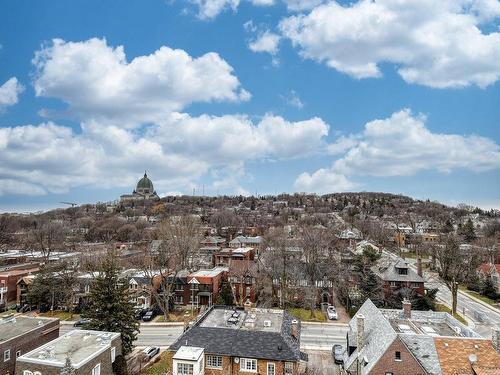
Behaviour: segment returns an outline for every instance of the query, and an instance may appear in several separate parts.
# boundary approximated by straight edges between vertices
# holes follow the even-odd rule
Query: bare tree
[[[43,221],[41,222],[36,222],[33,228],[29,231],[27,247],[31,250],[41,252],[43,262],[47,262],[49,259],[52,251],[58,249],[62,248],[65,237],[64,227],[60,224],[52,221]]]
[[[200,239],[200,229],[198,221],[192,216],[181,216],[179,220],[166,220],[161,223],[158,229],[158,239],[162,242],[156,253],[150,253],[143,267],[147,276],[151,281],[151,292],[154,299],[162,311],[166,319],[170,311],[171,296],[181,270],[191,270],[199,249]]]

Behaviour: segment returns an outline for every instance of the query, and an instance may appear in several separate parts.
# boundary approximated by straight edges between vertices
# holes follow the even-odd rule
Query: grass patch
[[[59,318],[62,321],[70,321],[79,320],[81,315],[77,314],[64,311],[47,311],[49,312],[39,313],[38,316],[47,317]]]
[[[168,373],[171,369],[173,353],[166,351],[160,355],[158,360],[153,364],[147,368],[142,371],[142,375],[162,375]]]
[[[162,315],[155,319],[155,322],[178,322],[187,323],[195,319],[197,315],[195,311],[192,316],[190,310],[186,315],[186,311],[175,311],[170,313],[169,313],[168,317],[165,321],[165,317]]]
[[[293,316],[301,320],[302,321],[325,322],[327,321],[325,314],[320,310],[314,310],[312,311],[308,309],[300,308],[289,308],[287,311]]]
[[[450,314],[451,314],[451,309],[446,306],[447,305],[441,304],[436,304],[436,311],[441,312],[446,312]],[[465,325],[468,325],[468,323],[460,314],[456,313],[452,315],[455,317],[453,318],[455,318]]]
[[[464,286],[460,285],[459,288],[462,292],[466,293],[494,307],[496,307],[498,306],[498,302],[477,292],[469,290]]]

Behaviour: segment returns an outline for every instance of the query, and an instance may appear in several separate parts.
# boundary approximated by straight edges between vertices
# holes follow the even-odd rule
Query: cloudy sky
[[[276,0],[136,0],[125,1],[61,0],[40,1],[0,1],[0,211],[30,211],[62,206],[61,201],[82,203],[113,200],[132,190],[146,169],[160,195],[202,192],[210,195],[297,192],[386,191],[455,205],[462,202],[500,209],[500,0],[388,0],[368,1]]]

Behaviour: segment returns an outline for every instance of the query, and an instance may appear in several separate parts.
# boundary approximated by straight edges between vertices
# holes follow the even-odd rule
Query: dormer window
[[[408,269],[406,268],[397,268],[397,270],[398,274],[403,275],[407,275],[408,273]]]

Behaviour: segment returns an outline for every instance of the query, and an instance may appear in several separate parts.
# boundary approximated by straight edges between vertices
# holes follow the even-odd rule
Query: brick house
[[[347,349],[344,356],[344,369],[347,374],[354,375],[364,374],[369,375],[382,374],[403,375],[407,374],[418,375],[458,374],[458,372],[446,372],[442,364],[441,345],[440,340],[449,341],[457,340],[466,344],[475,340],[481,341],[480,347],[491,347],[491,340],[485,339],[471,329],[464,325],[447,313],[428,311],[411,311],[411,303],[403,301],[403,310],[379,309],[368,299],[350,321],[347,337]],[[464,351],[461,356],[468,358],[468,354]]]
[[[104,375],[113,374],[112,365],[116,357],[121,354],[121,341],[119,333],[95,331],[83,330],[73,330],[59,337],[36,349],[17,358],[16,375],[33,375],[37,374],[50,375],[59,375],[66,362],[66,359],[69,358],[74,369],[76,375]]]
[[[18,280],[16,287],[16,304],[19,306],[23,306],[27,304],[28,304],[28,298],[27,298],[29,291],[30,286],[33,282],[35,277],[34,275],[28,275]]]
[[[187,285],[182,292],[185,293],[187,288],[189,295],[188,300],[184,301],[184,305],[193,305],[196,309],[201,305],[212,306],[217,298],[223,283],[227,279],[228,267],[215,267],[210,270],[200,270],[190,274],[187,277]]]
[[[260,246],[263,240],[264,239],[260,236],[251,237],[243,236],[237,236],[229,242],[229,247],[234,248],[247,247],[251,247],[256,248]]]
[[[478,267],[477,272],[480,278],[484,279],[489,277],[491,280],[495,288],[496,292],[500,294],[500,264],[484,263]]]
[[[296,320],[282,310],[229,308],[222,306],[213,306],[168,349],[174,353],[172,364],[174,375],[197,373],[193,371],[199,368],[204,375],[241,374],[254,373],[270,375],[293,375],[298,374],[299,362],[307,360],[307,355],[300,352],[300,321]]]
[[[58,337],[59,333],[59,320],[51,318],[36,318],[20,316],[4,318],[0,321],[0,375],[14,374],[16,369],[16,358]]]
[[[225,266],[230,267],[232,262],[237,261],[254,260],[255,256],[255,252],[254,248],[250,247],[242,247],[238,248],[226,248],[214,254],[214,262],[216,266]]]
[[[245,302],[255,303],[257,299],[257,280],[256,280],[258,273],[256,261],[250,260],[238,260],[232,262],[229,268],[228,281],[231,285],[235,302],[238,305],[243,306]]]
[[[5,271],[0,273],[0,309],[3,307],[7,307],[8,305],[16,302],[17,298],[17,282],[24,277],[36,272],[40,269],[36,266],[35,268],[14,270]]]
[[[406,261],[400,258],[395,259],[385,256],[378,260],[376,265],[372,267],[372,270],[383,283],[384,297],[386,298],[404,289],[409,291],[413,291],[422,296],[425,294],[424,279],[413,270]]]

